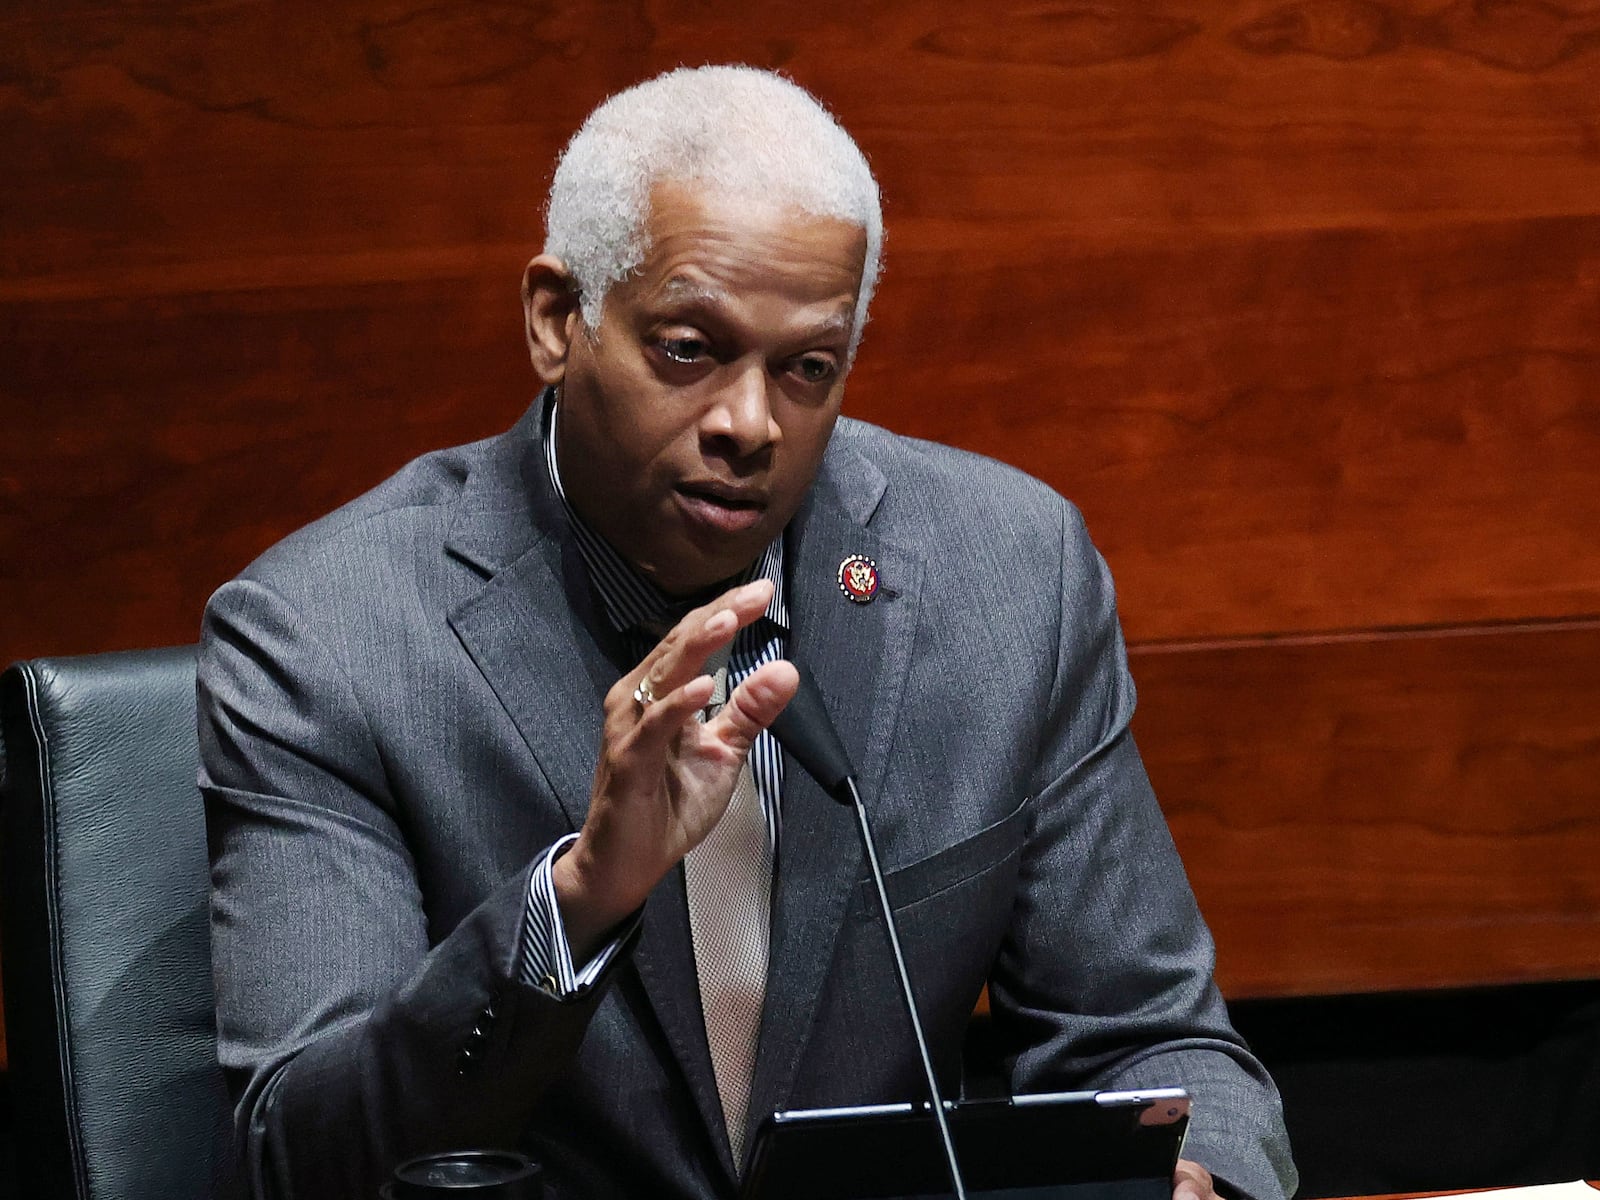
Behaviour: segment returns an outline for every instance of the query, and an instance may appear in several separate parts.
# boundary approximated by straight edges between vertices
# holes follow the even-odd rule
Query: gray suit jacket
[[[282,1197],[371,1197],[396,1160],[425,1150],[487,1144],[524,1148],[544,1163],[554,1196],[586,1198],[732,1196],[737,1188],[701,1020],[680,872],[667,877],[647,904],[637,941],[589,994],[564,1002],[514,981],[530,861],[586,815],[604,692],[631,663],[604,624],[541,462],[537,406],[506,436],[424,457],[369,494],[286,540],[217,593],[207,610],[199,683],[202,772],[214,873],[213,927],[222,1061],[234,1090],[243,1151],[258,1193]],[[793,653],[810,664],[856,764],[875,822],[916,988],[946,1088],[957,1087],[963,1028],[986,981],[1015,1091],[1184,1084],[1198,1097],[1188,1153],[1258,1200],[1273,1200],[1294,1186],[1275,1090],[1231,1029],[1211,978],[1212,948],[1127,728],[1134,704],[1109,578],[1074,509],[1042,484],[987,460],[844,420],[788,539]],[[749,1110],[752,1122],[773,1109],[918,1098],[921,1085],[851,817],[790,763],[786,777],[769,985]],[[835,581],[840,561],[857,552],[877,560],[883,588],[868,606],[846,601]]]

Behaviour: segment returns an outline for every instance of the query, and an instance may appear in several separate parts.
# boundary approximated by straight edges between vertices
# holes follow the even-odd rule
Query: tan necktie
[[[742,1164],[743,1137],[769,956],[772,857],[768,828],[748,759],[741,771],[726,813],[709,835],[684,859],[685,885],[703,1013],[714,1072],[736,1166]],[[729,684],[725,660],[706,664],[717,676],[708,714],[714,714],[726,702]]]

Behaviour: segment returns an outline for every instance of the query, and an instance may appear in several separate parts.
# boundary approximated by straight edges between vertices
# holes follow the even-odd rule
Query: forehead
[[[643,262],[630,281],[640,299],[663,304],[727,303],[778,297],[800,307],[852,313],[859,293],[866,251],[866,231],[848,221],[816,215],[759,197],[735,195],[700,186],[664,182],[653,189],[646,229],[648,248]]]

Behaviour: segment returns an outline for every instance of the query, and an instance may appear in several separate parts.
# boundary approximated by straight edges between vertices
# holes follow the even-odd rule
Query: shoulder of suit
[[[243,574],[255,577],[293,568],[328,554],[344,554],[356,547],[369,546],[377,540],[392,540],[395,532],[424,525],[453,509],[471,472],[496,451],[509,435],[504,434],[472,443],[433,451],[417,457],[373,488],[287,536],[263,553]]]
[[[957,500],[960,512],[976,516],[988,507],[1009,512],[1059,513],[1063,506],[1076,518],[1077,509],[1049,485],[1008,464],[972,452],[931,441],[905,436],[860,420],[840,418],[826,464],[837,480],[845,481],[852,470],[852,456],[870,463],[883,477],[886,503],[918,501],[945,504]]]
[[[1028,589],[1015,586],[1020,573],[1036,581],[1059,580],[1060,594],[1052,583],[1034,593],[1055,604],[1068,592],[1086,609],[1114,596],[1108,572],[1078,508],[1045,483],[1007,464],[971,452],[897,434],[863,422],[840,420],[827,460],[832,484],[845,489],[851,472],[862,473],[868,463],[881,493],[869,523],[883,537],[921,554],[931,582],[946,581],[970,599],[982,587],[996,589],[995,601],[1015,605]]]

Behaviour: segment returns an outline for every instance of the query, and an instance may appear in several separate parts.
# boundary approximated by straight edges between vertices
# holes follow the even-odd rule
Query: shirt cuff
[[[520,980],[523,984],[540,988],[559,998],[574,998],[587,992],[614,961],[642,917],[637,913],[622,925],[615,936],[600,949],[581,969],[575,968],[555,892],[552,868],[554,861],[569,849],[578,835],[568,834],[553,844],[536,864],[531,876],[521,938]]]

